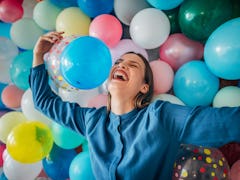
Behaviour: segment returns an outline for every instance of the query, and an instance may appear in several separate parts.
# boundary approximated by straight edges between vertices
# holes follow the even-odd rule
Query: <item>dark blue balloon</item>
[[[112,12],[113,8],[113,0],[79,0],[77,1],[78,5],[83,12],[88,16],[93,18],[99,15],[104,14],[108,14]]]
[[[77,152],[73,149],[68,150],[60,148],[60,147],[55,144],[54,144],[52,149],[50,153],[47,157],[42,160],[43,166],[44,171],[48,177],[49,177],[53,180],[65,180],[69,178],[69,168],[71,163],[75,156],[77,156]]]
[[[96,38],[88,36],[82,36],[72,41],[69,45],[65,47],[61,55],[60,60],[60,70],[63,77],[70,85],[76,88],[83,89],[91,89],[97,87],[103,83],[107,78],[110,72],[112,64],[110,51],[108,47],[100,40]]]

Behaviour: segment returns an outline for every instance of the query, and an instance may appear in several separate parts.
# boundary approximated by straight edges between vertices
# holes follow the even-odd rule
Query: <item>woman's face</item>
[[[145,72],[145,65],[142,59],[137,55],[133,53],[123,55],[119,60],[117,60],[115,64],[112,68],[108,81],[108,89],[111,95],[114,95],[114,93],[124,92],[128,93],[124,95],[134,97],[140,92],[145,93],[148,91],[148,86],[145,82],[144,80]]]

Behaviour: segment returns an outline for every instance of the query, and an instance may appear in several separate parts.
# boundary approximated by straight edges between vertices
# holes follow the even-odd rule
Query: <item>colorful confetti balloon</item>
[[[221,152],[221,151],[216,148],[211,148],[205,147],[186,144],[182,144],[180,147],[174,166],[174,172],[173,170],[172,180],[194,180],[192,179],[204,180],[208,179],[209,180],[228,180],[230,177],[230,168],[225,158]]]

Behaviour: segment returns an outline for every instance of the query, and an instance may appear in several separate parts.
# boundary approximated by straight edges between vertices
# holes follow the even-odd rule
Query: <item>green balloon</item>
[[[233,9],[231,1],[227,0],[186,0],[181,4],[179,12],[179,23],[182,33],[184,34],[191,39],[202,42],[205,42],[213,31],[219,26],[225,22],[231,19],[232,15]]]
[[[178,20],[179,7],[169,10],[165,10],[163,11],[167,16],[170,22],[170,28],[171,26],[170,33],[170,34],[177,33],[181,32]]]
[[[240,17],[240,1],[238,0],[231,0],[233,8],[232,18],[235,18]]]

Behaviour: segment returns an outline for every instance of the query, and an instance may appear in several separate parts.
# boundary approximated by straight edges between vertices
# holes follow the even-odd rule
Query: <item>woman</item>
[[[240,108],[226,108],[196,107],[194,108],[172,104],[158,100],[150,103],[153,93],[153,80],[151,69],[147,61],[143,56],[131,52],[123,55],[112,68],[108,81],[109,101],[108,107],[94,108],[83,108],[74,103],[63,102],[60,97],[54,94],[47,83],[48,79],[47,72],[44,65],[43,56],[52,46],[57,41],[61,40],[63,33],[52,32],[41,37],[35,45],[33,66],[30,76],[30,86],[32,90],[35,107],[55,121],[70,128],[86,137],[88,141],[93,173],[97,179],[126,179],[131,180],[138,179],[156,179],[167,180],[171,179],[174,161],[179,147],[181,143],[218,147],[233,141],[240,142]]]

